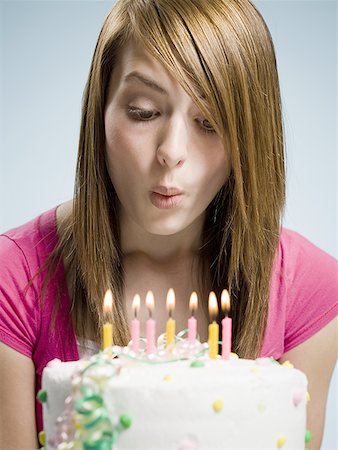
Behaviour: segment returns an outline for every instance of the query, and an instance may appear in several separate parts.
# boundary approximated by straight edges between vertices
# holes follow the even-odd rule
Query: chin
[[[178,233],[184,229],[186,227],[172,226],[158,226],[153,225],[146,228],[146,231],[150,233],[151,234],[161,236],[167,236],[174,235]]]
[[[143,223],[142,226],[148,233],[156,235],[165,236],[173,235],[178,233],[185,229],[189,224],[179,220],[171,218],[166,219],[150,221],[146,222],[148,223]]]

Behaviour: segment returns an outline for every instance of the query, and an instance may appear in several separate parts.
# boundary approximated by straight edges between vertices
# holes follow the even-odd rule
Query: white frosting
[[[112,423],[118,423],[120,415],[127,414],[133,419],[131,427],[121,432],[115,449],[124,450],[178,450],[191,448],[196,450],[237,449],[249,449],[270,450],[277,449],[277,439],[283,435],[286,441],[281,448],[285,450],[303,450],[306,421],[306,400],[307,380],[305,375],[298,370],[259,360],[255,361],[242,359],[228,361],[220,360],[204,360],[205,366],[193,368],[190,361],[182,361],[159,364],[136,363],[128,361],[114,360],[114,364],[123,365],[120,375],[112,376],[104,390],[103,397]],[[43,387],[47,392],[48,399],[44,406],[44,428],[46,432],[47,440],[53,435],[55,420],[63,413],[65,399],[71,392],[71,376],[81,362],[54,364],[45,368],[42,381]],[[213,409],[214,401],[223,401],[223,407],[218,413]]]

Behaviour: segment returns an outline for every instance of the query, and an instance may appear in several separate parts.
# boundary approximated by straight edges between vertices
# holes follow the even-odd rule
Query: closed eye
[[[199,121],[202,130],[207,133],[214,133],[216,132],[213,128],[210,122],[206,119],[201,119],[201,121]]]
[[[156,115],[156,113],[155,111],[139,109],[140,108],[134,108],[128,107],[127,111],[131,118],[135,120],[143,121],[147,121],[152,120],[154,115]]]
[[[128,115],[132,118],[132,120],[143,122],[147,123],[157,118],[160,114],[156,111],[148,110],[137,108],[128,107],[127,110]],[[201,119],[196,119],[197,122],[201,130],[202,131],[207,134],[210,133],[215,133],[215,131],[210,123],[207,119],[203,118]]]

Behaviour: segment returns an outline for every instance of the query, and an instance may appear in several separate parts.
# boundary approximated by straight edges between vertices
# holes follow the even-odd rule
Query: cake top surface
[[[233,354],[228,361],[220,358],[211,359],[207,356],[200,358],[189,358],[177,360],[156,361],[142,360],[122,354],[117,358],[113,358],[107,353],[101,352],[87,360],[63,363],[58,360],[51,361],[45,369],[43,376],[61,381],[72,378],[82,382],[91,379],[98,383],[104,379],[117,386],[125,386],[130,388],[134,386],[147,388],[162,385],[164,380],[178,383],[182,386],[201,388],[205,386],[225,384],[225,381],[240,385],[250,380],[258,380],[269,385],[279,383],[288,379],[293,380],[298,379],[302,381],[306,380],[305,374],[294,368],[289,364],[281,365],[272,358],[259,358],[255,360],[240,359]]]

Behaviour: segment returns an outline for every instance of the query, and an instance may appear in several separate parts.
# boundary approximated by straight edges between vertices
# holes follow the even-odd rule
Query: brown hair
[[[200,254],[204,268],[201,272],[201,290],[205,293],[212,288],[219,295],[224,286],[229,288],[232,300],[233,336],[233,349],[242,357],[256,357],[261,347],[267,320],[270,282],[273,261],[277,247],[281,215],[285,200],[285,184],[282,123],[280,95],[274,48],[268,28],[260,14],[249,0],[118,0],[105,20],[96,45],[84,94],[77,167],[73,214],[61,226],[59,244],[49,260],[51,267],[63,257],[66,262],[68,282],[72,301],[72,317],[76,334],[85,339],[91,326],[94,330],[95,338],[100,343],[103,320],[102,301],[106,288],[111,287],[115,299],[112,317],[115,344],[126,345],[130,337],[123,297],[123,268],[120,241],[118,199],[106,168],[104,114],[108,83],[119,53],[129,41],[140,42],[178,81],[209,120],[230,151],[232,168],[229,179],[207,208]],[[203,270],[210,272],[210,283],[204,282]],[[206,308],[207,296],[202,299]]]

